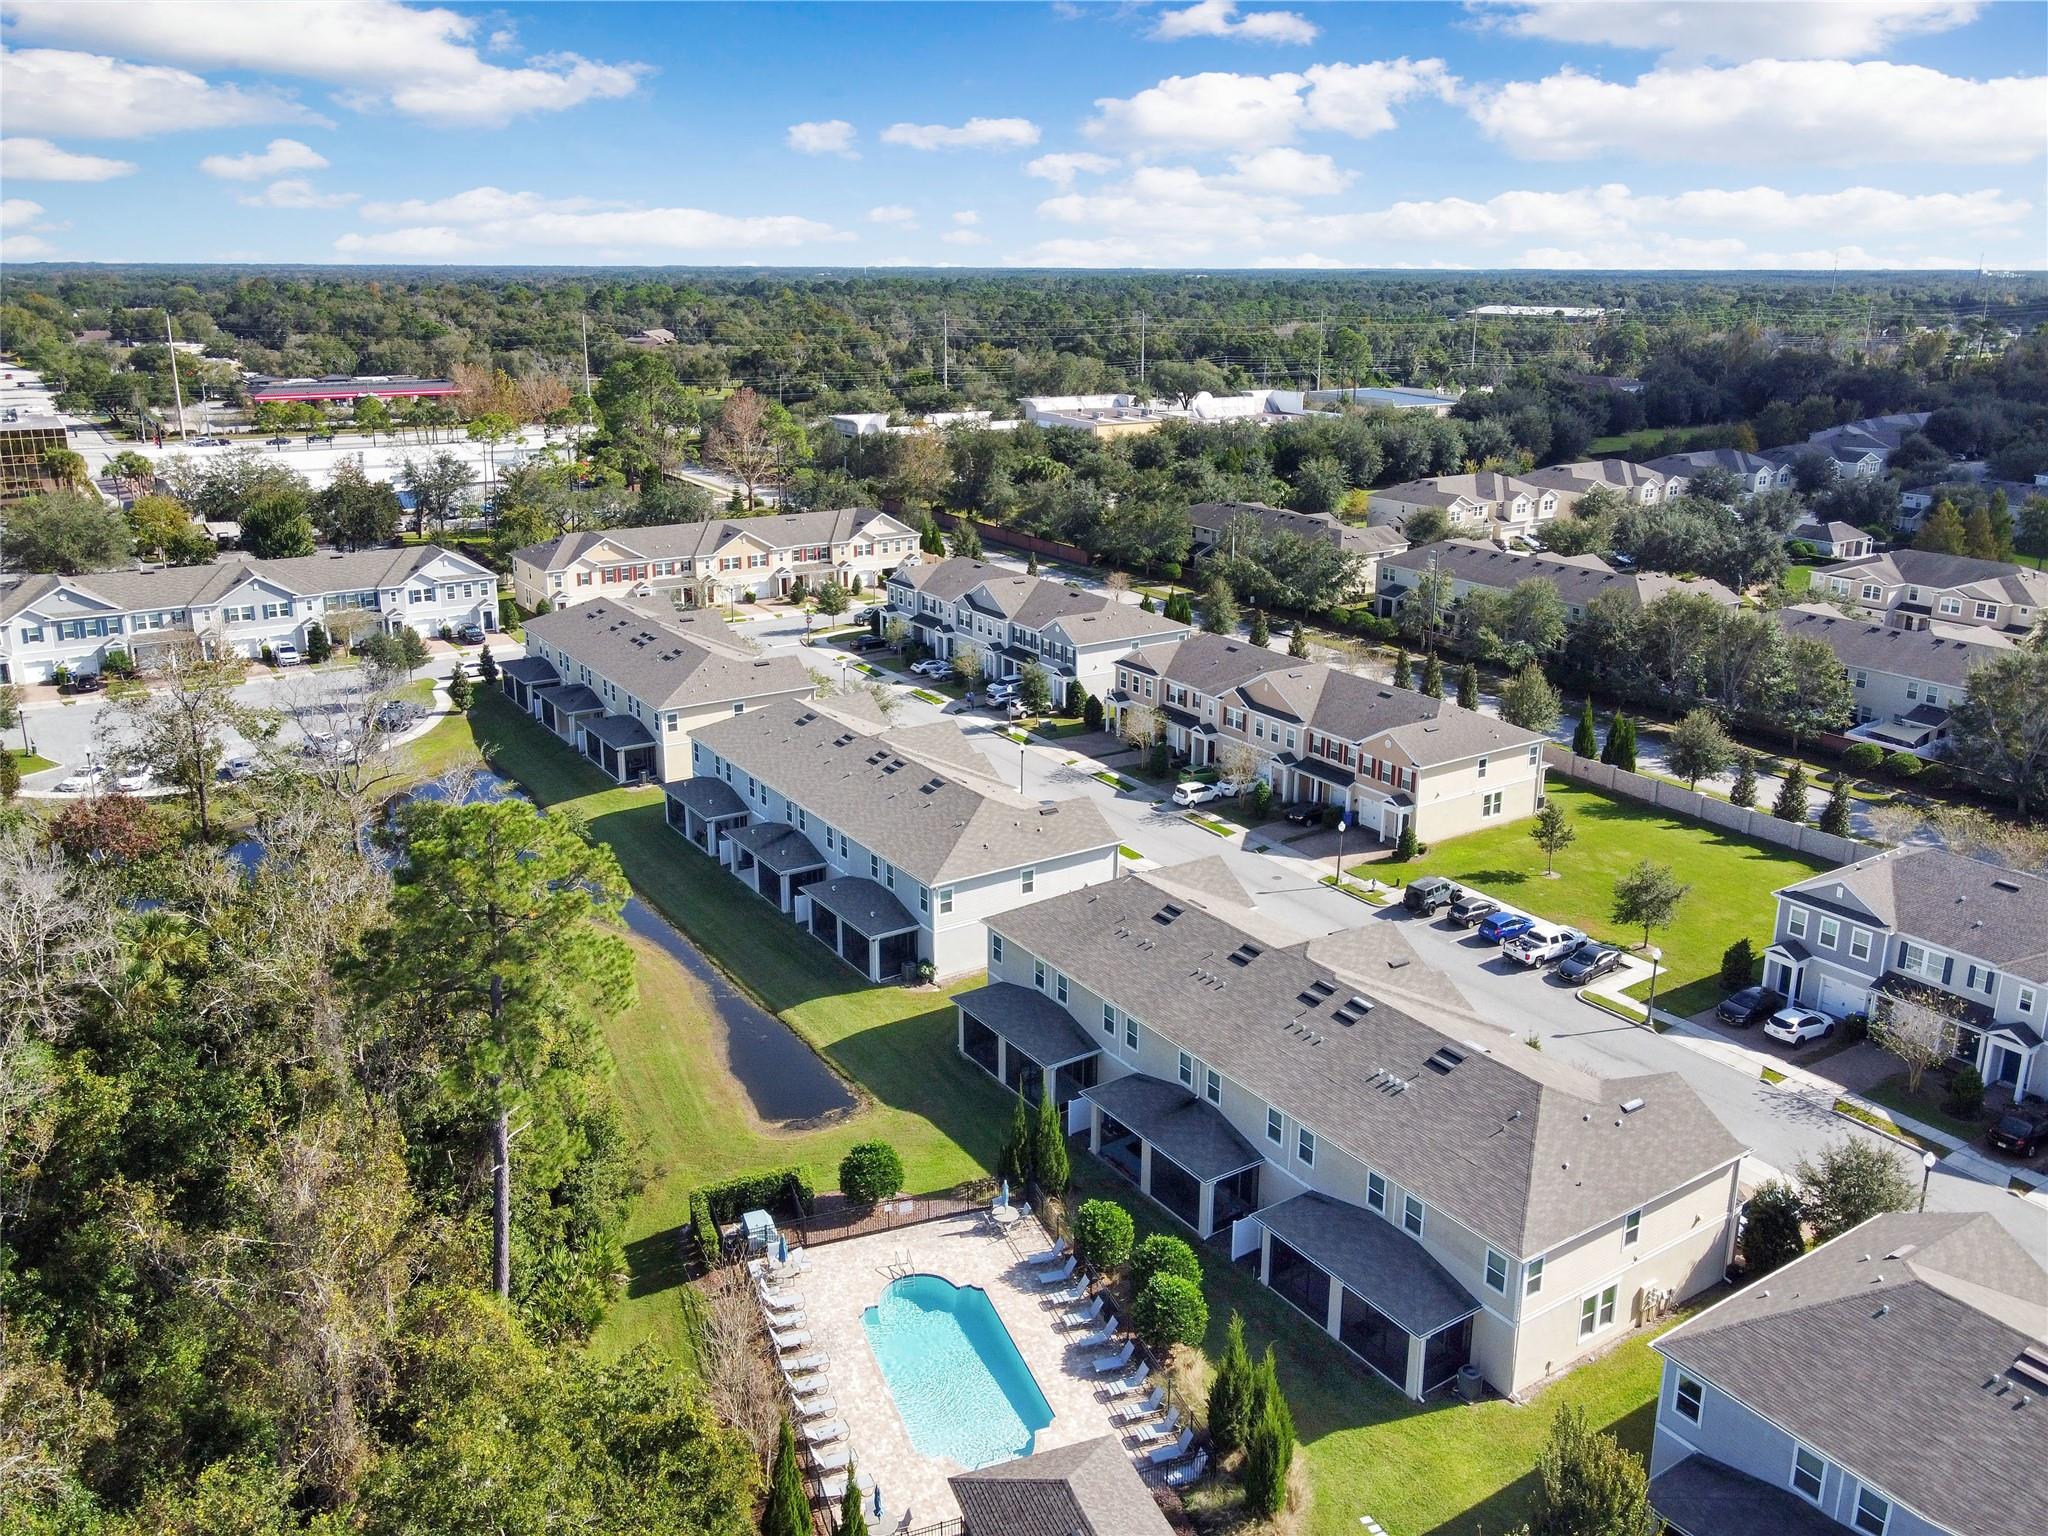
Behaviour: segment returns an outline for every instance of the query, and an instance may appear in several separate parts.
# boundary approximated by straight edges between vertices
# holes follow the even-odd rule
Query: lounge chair
[[[849,1445],[840,1444],[829,1448],[814,1451],[812,1458],[814,1464],[820,1472],[829,1472],[842,1470],[848,1466],[851,1460],[851,1449]]]
[[[1106,1389],[1108,1394],[1112,1399],[1129,1395],[1142,1389],[1149,1380],[1149,1365],[1140,1362],[1138,1369],[1122,1379],[1108,1383]]]
[[[1114,1313],[1110,1313],[1100,1325],[1088,1334],[1073,1341],[1076,1346],[1085,1349],[1105,1345],[1114,1339],[1120,1328],[1119,1322]]]
[[[1069,1306],[1084,1299],[1088,1291],[1088,1283],[1085,1277],[1077,1277],[1062,1288],[1043,1297],[1046,1304],[1055,1307]]]
[[[1066,1239],[1061,1239],[1042,1251],[1025,1257],[1024,1263],[1035,1266],[1055,1264],[1067,1258],[1070,1253],[1070,1246]]]
[[[784,1379],[791,1395],[802,1406],[804,1399],[817,1400],[830,1391],[830,1385],[823,1370],[805,1377],[793,1376],[784,1371]]]
[[[828,1393],[798,1398],[792,1400],[798,1420],[829,1417],[837,1411],[836,1399]]]
[[[1180,1412],[1177,1407],[1169,1410],[1166,1416],[1158,1421],[1141,1425],[1134,1431],[1134,1438],[1142,1445],[1171,1438],[1180,1427]]]
[[[848,1477],[844,1471],[837,1471],[824,1476],[820,1481],[820,1496],[825,1500],[836,1503],[844,1497],[848,1484]]]
[[[1095,1357],[1091,1363],[1091,1370],[1097,1375],[1110,1375],[1122,1370],[1129,1365],[1135,1353],[1136,1346],[1134,1341],[1126,1340],[1121,1348],[1111,1353]]]
[[[1186,1465],[1168,1470],[1163,1479],[1167,1485],[1177,1489],[1184,1488],[1199,1480],[1204,1474],[1208,1461],[1206,1452],[1199,1453]]]
[[[1059,1317],[1060,1326],[1071,1329],[1095,1323],[1102,1315],[1104,1304],[1104,1297],[1098,1293],[1085,1307],[1064,1313]]]
[[[807,1423],[801,1428],[803,1436],[811,1445],[820,1446],[835,1443],[846,1438],[847,1428],[843,1420],[835,1418],[821,1422]]]
[[[784,1359],[780,1363],[785,1376],[801,1376],[816,1372],[821,1374],[830,1365],[831,1357],[826,1352],[813,1351],[791,1359]]]
[[[1139,1401],[1122,1405],[1112,1411],[1119,1422],[1130,1424],[1150,1417],[1159,1411],[1163,1404],[1163,1387],[1155,1385],[1150,1393]]]
[[[804,1308],[799,1306],[782,1310],[763,1312],[768,1326],[771,1330],[788,1330],[803,1326],[807,1320]]]
[[[1063,1285],[1074,1277],[1077,1267],[1076,1261],[1070,1255],[1060,1267],[1038,1277],[1038,1283],[1042,1288]]]
[[[1157,1448],[1148,1453],[1148,1461],[1155,1466],[1162,1466],[1183,1459],[1192,1448],[1194,1436],[1193,1430],[1184,1428],[1172,1443]]]
[[[812,1336],[807,1329],[800,1328],[785,1330],[778,1330],[771,1327],[771,1336],[778,1351],[785,1352],[801,1349],[812,1342]]]

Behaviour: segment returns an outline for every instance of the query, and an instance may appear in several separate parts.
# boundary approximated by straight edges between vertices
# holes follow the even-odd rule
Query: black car
[[[1498,910],[1498,903],[1478,895],[1469,894],[1452,905],[1448,914],[1452,923],[1460,927],[1472,927],[1494,911]]]
[[[1558,963],[1553,973],[1558,980],[1568,985],[1579,985],[1616,969],[1622,964],[1623,954],[1614,947],[1587,941]]]
[[[2012,1111],[2002,1115],[1986,1134],[1987,1143],[1993,1148],[2020,1158],[2031,1158],[2048,1146],[2048,1115],[2036,1117],[2031,1114]]]
[[[1402,898],[1404,907],[1411,912],[1426,916],[1464,899],[1466,893],[1452,882],[1440,876],[1428,876],[1414,882],[1407,887]]]
[[[395,732],[407,729],[425,714],[425,710],[419,705],[407,700],[392,700],[379,707],[374,716],[374,725],[379,731]]]
[[[1720,1003],[1716,1010],[1716,1016],[1722,1023],[1739,1028],[1746,1028],[1770,1017],[1786,1005],[1786,999],[1780,994],[1770,989],[1759,986],[1750,986],[1737,991]]]
[[[81,672],[71,674],[66,680],[59,684],[58,691],[64,695],[75,695],[104,690],[107,678],[100,672]]]
[[[1324,807],[1318,804],[1304,802],[1289,806],[1285,813],[1285,820],[1292,824],[1306,826],[1317,826],[1322,822]]]
[[[467,644],[482,644],[486,637],[485,632],[481,626],[473,623],[461,626],[457,632],[457,638],[460,643]]]
[[[864,653],[886,648],[887,641],[875,635],[862,635],[847,641],[845,647],[849,652]]]
[[[267,444],[273,446],[289,446],[291,440],[288,436],[282,435],[278,435],[270,437],[266,440]]]

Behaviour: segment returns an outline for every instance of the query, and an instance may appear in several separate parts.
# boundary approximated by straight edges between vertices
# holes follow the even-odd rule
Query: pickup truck
[[[1538,923],[1503,945],[1504,953],[1522,964],[1535,968],[1562,959],[1585,941],[1586,935],[1576,929]]]

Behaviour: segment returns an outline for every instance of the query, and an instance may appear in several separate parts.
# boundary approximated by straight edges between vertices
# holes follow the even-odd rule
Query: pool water
[[[937,1275],[917,1274],[892,1281],[863,1316],[864,1329],[916,1451],[929,1458],[947,1458],[970,1470],[1032,1453],[1036,1432],[1052,1422],[1051,1408],[985,1292],[956,1286]]]

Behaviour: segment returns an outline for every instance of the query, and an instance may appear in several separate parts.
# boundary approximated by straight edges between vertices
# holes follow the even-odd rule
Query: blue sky
[[[154,4],[71,0],[0,0],[0,254],[14,260],[1242,267],[1875,267],[2048,265],[2043,153],[2048,151],[2048,5],[1944,0],[1408,4],[972,4],[423,6],[392,0]]]

